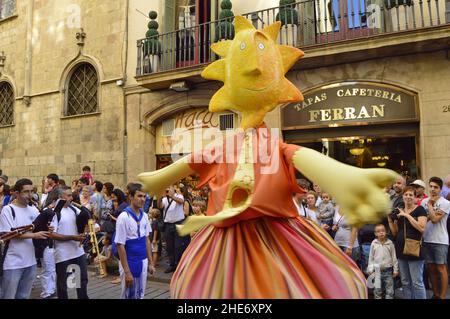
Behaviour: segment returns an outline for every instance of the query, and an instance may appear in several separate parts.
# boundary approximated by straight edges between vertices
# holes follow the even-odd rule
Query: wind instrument
[[[92,219],[92,214],[90,210],[83,206],[75,202],[71,202],[71,206],[72,205],[80,209],[80,213],[77,216],[76,221],[77,225],[77,229],[80,234],[84,233],[87,225],[87,235],[91,244],[92,248],[91,253],[96,256],[100,256],[100,252],[96,235],[95,228],[95,222],[93,218]],[[106,274],[102,266],[98,263],[99,274],[102,276]]]
[[[11,228],[11,231],[4,233],[0,235],[0,244],[2,244],[6,242],[7,241],[33,230],[34,229],[34,225],[32,224],[28,225],[15,228]]]
[[[83,206],[77,203],[73,202],[70,204],[80,209],[80,213],[77,215],[76,219],[77,229],[79,234],[85,233],[86,226],[88,225],[88,221],[92,218],[92,214],[90,210]]]
[[[100,257],[100,252],[96,235],[95,228],[95,222],[93,219],[89,219],[88,224],[88,233],[92,247],[92,255],[93,253],[96,257]],[[98,258],[97,268],[98,268],[100,276],[104,276],[105,274],[103,267],[102,267],[100,262],[100,258]]]

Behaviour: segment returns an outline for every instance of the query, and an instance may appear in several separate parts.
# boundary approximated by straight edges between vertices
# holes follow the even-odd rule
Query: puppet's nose
[[[261,68],[260,68],[256,66],[257,67],[253,67],[246,72],[248,74],[246,75],[258,76],[262,74]]]
[[[246,75],[255,76],[261,75],[262,73],[262,68],[258,60],[259,60],[257,56],[253,57],[255,58],[252,58],[248,65],[246,69]]]

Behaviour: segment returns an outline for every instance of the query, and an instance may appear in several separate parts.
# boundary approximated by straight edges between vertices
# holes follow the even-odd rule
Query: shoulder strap
[[[188,199],[186,199],[185,202],[187,202],[189,206],[189,216],[193,215],[193,208],[190,200]]]
[[[77,213],[75,207],[74,207],[71,205],[69,205],[69,207],[75,214],[76,216]]]
[[[406,226],[407,218],[404,217],[404,222],[403,220],[404,226],[404,240],[406,243]]]
[[[16,215],[14,210],[11,204],[9,204],[4,207],[8,207],[10,208],[13,219],[14,220],[16,219]]]
[[[406,222],[410,223],[409,222],[408,219],[404,217],[404,240],[406,243],[406,237],[407,239],[406,234]],[[420,240],[420,244],[421,242],[422,244],[423,236],[421,236]]]
[[[164,210],[163,215],[163,221],[164,221],[168,210],[171,205],[171,204],[173,201],[173,199],[168,200],[167,197],[166,198],[168,202],[168,205],[167,206]]]
[[[60,222],[61,218],[61,210],[59,210],[54,213],[56,214],[58,223]],[[75,216],[77,216],[76,210],[75,207],[74,207],[71,205],[67,206],[74,212]]]
[[[5,259],[6,259],[7,253],[9,246],[10,240],[7,240],[5,244],[0,256],[0,277],[3,276],[3,267]],[[12,206],[13,205],[7,205],[10,207],[13,218],[14,221],[16,217],[16,216],[15,212]]]

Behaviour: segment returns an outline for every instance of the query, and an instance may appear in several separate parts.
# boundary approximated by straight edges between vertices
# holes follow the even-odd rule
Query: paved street
[[[90,265],[88,269],[89,280],[88,285],[88,294],[91,299],[119,299],[121,290],[120,284],[111,284],[110,281],[116,277],[109,276],[102,279],[97,278],[98,274],[95,272],[95,268]],[[164,274],[164,270],[162,266],[165,266],[165,263],[161,263],[157,269],[157,273],[155,277],[149,278],[150,279],[147,283],[145,295],[145,299],[169,299],[170,296],[169,291],[170,274]],[[40,299],[41,287],[41,283],[38,277],[34,282],[31,297],[31,299]],[[69,299],[76,299],[76,289],[68,289]],[[41,268],[38,268],[38,275],[41,271]]]
[[[91,299],[119,299],[121,290],[119,284],[111,284],[110,281],[116,277],[108,276],[107,278],[101,279],[97,278],[98,275],[94,266],[92,265],[88,265],[89,275],[88,290],[88,294]],[[146,289],[145,299],[170,299],[169,287],[170,279],[172,274],[165,274],[164,270],[167,266],[167,258],[165,258],[159,262],[155,276],[149,278]],[[40,299],[41,286],[40,279],[36,279],[34,283],[31,298],[34,299]],[[403,294],[402,289],[396,289],[395,296],[396,299],[403,299]],[[69,289],[68,291],[70,299],[76,299],[76,289]],[[448,288],[446,299],[450,299],[450,287]],[[427,296],[429,299],[432,295],[431,290],[427,290]],[[41,271],[41,268],[38,268],[38,275]],[[368,297],[373,299],[373,296]]]

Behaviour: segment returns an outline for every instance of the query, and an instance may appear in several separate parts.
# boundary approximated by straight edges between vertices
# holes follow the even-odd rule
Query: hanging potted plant
[[[280,21],[282,26],[280,32],[281,42],[288,45],[297,46],[298,44],[298,30],[299,18],[297,10],[295,8],[295,0],[280,0],[279,5],[279,11],[276,16],[275,20]]]
[[[148,30],[146,33],[146,39],[144,43],[143,51],[144,55],[144,72],[147,73],[155,72],[159,71],[160,58],[162,51],[162,47],[160,42],[158,39],[159,33],[157,30],[159,26],[157,21],[155,19],[157,18],[157,14],[154,10],[149,12],[149,17],[151,20],[148,24]]]

